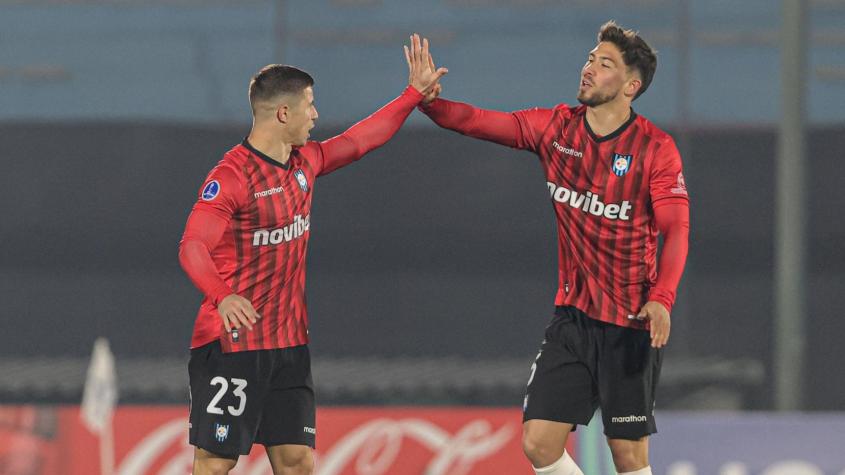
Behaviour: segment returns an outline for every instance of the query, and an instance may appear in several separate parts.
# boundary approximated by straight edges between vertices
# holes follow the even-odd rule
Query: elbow
[[[178,255],[178,260],[182,269],[187,272],[188,272],[191,261],[191,256],[196,254],[200,247],[204,247],[201,242],[187,237],[183,237],[179,244]]]

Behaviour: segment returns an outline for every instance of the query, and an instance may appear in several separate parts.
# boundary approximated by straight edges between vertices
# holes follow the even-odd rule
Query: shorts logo
[[[630,416],[618,417],[612,417],[611,420],[612,423],[628,423],[647,422],[647,416],[628,415]]]
[[[311,435],[316,435],[316,429],[314,428],[305,426],[304,428],[303,426],[303,431],[306,433],[313,434]]]
[[[231,330],[231,339],[233,343],[238,343],[239,341],[239,330],[235,328]]]
[[[212,180],[205,185],[202,191],[201,196],[202,200],[206,201],[210,201],[216,198],[219,193],[220,189],[220,183],[216,180]]]
[[[298,181],[299,185],[303,192],[308,192],[309,187],[308,184],[307,179],[304,173],[300,168],[294,172],[294,175]]]
[[[625,175],[629,171],[630,167],[634,155],[623,155],[614,153],[612,161],[612,170],[614,174],[620,177]]]
[[[215,437],[217,441],[222,443],[228,438],[229,432],[229,425],[224,425],[216,423],[215,426]]]

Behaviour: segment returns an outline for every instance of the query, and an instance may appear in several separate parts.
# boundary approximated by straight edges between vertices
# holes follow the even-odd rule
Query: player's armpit
[[[661,303],[671,312],[679,282],[683,272],[688,251],[689,223],[689,205],[686,198],[667,198],[654,203],[655,224],[664,238],[663,246],[658,262],[658,273],[656,285],[650,289],[648,299]]]
[[[211,252],[218,244],[228,225],[228,220],[221,217],[209,211],[195,209],[188,218],[185,231],[179,247],[179,260],[181,266],[198,289],[204,293],[216,305],[224,298],[234,292],[221,278],[211,257]]]
[[[318,175],[323,175],[356,161],[370,151],[386,143],[398,130],[423,97],[421,93],[409,85],[401,95],[368,117],[357,123],[341,134],[320,143],[322,151],[323,163]]]

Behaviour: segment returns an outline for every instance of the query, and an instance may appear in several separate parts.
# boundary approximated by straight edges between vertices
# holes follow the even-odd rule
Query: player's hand
[[[435,87],[442,76],[448,73],[448,69],[444,68],[435,69],[434,64],[430,57],[428,40],[424,38],[421,41],[418,34],[411,35],[411,46],[404,45],[405,56],[409,69],[409,84],[423,94],[427,95],[431,89]]]
[[[428,105],[437,98],[441,94],[442,90],[442,84],[438,82],[425,94],[424,100],[423,98],[422,103],[424,105]],[[430,70],[437,71],[432,57],[429,53],[429,60]]]
[[[671,325],[669,312],[663,305],[655,301],[648,301],[642,308],[635,318],[638,320],[650,320],[651,346],[655,348],[662,348],[668,341]]]
[[[233,328],[238,330],[243,326],[250,330],[254,329],[252,324],[256,323],[260,316],[255,310],[249,300],[236,294],[231,294],[222,299],[218,306],[218,312],[220,315],[227,332],[231,332]]]

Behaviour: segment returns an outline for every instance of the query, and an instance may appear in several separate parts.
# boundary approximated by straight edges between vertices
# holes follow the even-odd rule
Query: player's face
[[[313,128],[318,117],[318,114],[314,102],[314,97],[313,88],[309,86],[303,92],[299,101],[291,105],[288,110],[288,130],[293,145],[301,146],[305,144],[309,137],[309,132]]]
[[[581,78],[577,99],[581,103],[591,107],[596,107],[615,100],[621,97],[623,89],[630,78],[628,69],[623,60],[621,52],[614,44],[607,42],[601,42],[589,53],[587,61],[582,69]]]

